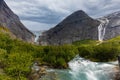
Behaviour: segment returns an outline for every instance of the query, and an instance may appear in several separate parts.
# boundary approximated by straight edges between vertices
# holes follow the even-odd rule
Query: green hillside
[[[11,37],[9,30],[4,27],[0,27],[0,80],[26,80],[31,70],[30,66],[36,61],[37,61],[42,65],[46,65],[55,68],[68,68],[68,64],[67,63],[71,60],[78,54],[82,57],[89,59],[93,61],[105,62],[112,61],[116,60],[116,56],[118,56],[120,52],[120,37],[117,37],[113,39],[100,43],[99,41],[85,40],[74,42],[73,44],[57,46],[40,46],[24,42],[17,39]]]

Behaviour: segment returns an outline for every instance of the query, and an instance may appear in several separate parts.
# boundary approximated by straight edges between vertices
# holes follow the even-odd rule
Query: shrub
[[[92,46],[80,46],[79,48],[78,46],[79,55],[82,57],[86,58],[90,58],[91,56],[94,52],[94,50]]]
[[[7,65],[8,66],[4,68],[6,69],[4,69],[7,74],[13,76],[11,77],[16,77],[17,79],[21,79],[22,75],[24,77],[26,77],[26,74],[27,76],[30,71],[30,67],[32,64],[33,59],[32,56],[27,53],[12,53],[10,54],[9,55],[5,62]]]
[[[104,44],[99,45],[94,48],[95,53],[94,53],[92,57],[96,59],[97,61],[106,62],[116,60],[116,58],[119,54],[118,53],[118,48],[112,44],[108,43],[104,43]]]

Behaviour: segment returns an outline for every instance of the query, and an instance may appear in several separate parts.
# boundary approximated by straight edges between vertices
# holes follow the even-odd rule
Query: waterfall
[[[98,26],[98,39],[99,41],[103,41],[105,34],[106,28],[109,22],[110,21],[106,18],[102,19],[100,19],[98,20],[102,23]]]
[[[38,40],[40,35],[41,35],[43,31],[32,31],[36,37],[35,36],[35,41],[33,41],[37,43],[37,39]]]

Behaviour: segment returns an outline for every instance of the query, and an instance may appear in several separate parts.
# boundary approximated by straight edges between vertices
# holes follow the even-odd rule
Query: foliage
[[[94,53],[92,57],[96,59],[97,61],[106,62],[116,60],[117,56],[119,55],[117,46],[114,45],[110,43],[106,43],[99,45],[94,48]]]
[[[0,80],[2,80],[3,77],[4,79],[5,80],[26,80],[26,79],[30,72],[30,68],[34,61],[38,61],[41,65],[46,65],[51,66],[57,68],[66,68],[69,66],[66,64],[78,54],[82,57],[89,59],[93,61],[97,61],[104,62],[109,61],[116,60],[116,56],[118,56],[120,52],[120,45],[119,38],[115,38],[111,40],[103,42],[104,43],[98,44],[98,41],[86,40],[79,41],[72,43],[74,44],[69,45],[53,46],[40,46],[28,43],[15,39],[11,39],[10,35],[5,33],[0,32],[0,67],[3,68],[3,69],[6,74],[7,75],[0,75]],[[4,77],[6,76],[11,76],[9,77]]]
[[[33,62],[37,60],[38,61],[43,65],[43,64],[45,65],[49,65],[56,68],[66,68],[68,67],[67,64],[70,60],[74,58],[74,57],[78,52],[77,53],[77,48],[75,46],[71,45],[54,46],[40,46],[28,43],[15,39],[11,39],[11,38],[8,34],[0,33],[0,64],[3,65],[4,72],[8,75],[15,79],[19,80],[23,80],[23,78],[27,77],[29,74],[31,69],[30,68],[33,63]]]
[[[90,58],[91,56],[91,54],[92,56],[94,52],[93,47],[94,46],[79,46],[78,48],[79,54],[80,56],[86,58]]]
[[[21,76],[26,77],[25,75],[28,75],[30,71],[30,67],[32,63],[33,58],[32,57],[32,56],[26,53],[13,53],[9,54],[8,58],[6,58],[6,62],[5,60],[7,66],[6,66],[4,70],[5,70],[5,72],[13,77],[16,77],[17,79],[21,79]]]
[[[0,80],[16,80],[6,75],[0,75]]]
[[[80,46],[84,46],[95,45],[99,43],[99,41],[93,40],[79,40],[81,41],[77,41],[73,42],[73,45]]]

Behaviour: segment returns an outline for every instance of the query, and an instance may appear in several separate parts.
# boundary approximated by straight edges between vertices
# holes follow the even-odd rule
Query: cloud
[[[106,15],[113,12],[118,11],[120,10],[119,7],[120,9],[120,0],[86,0],[88,1],[84,0],[43,0],[45,1],[41,0],[5,0],[6,2],[13,11],[19,16],[22,21],[27,21],[31,22],[31,25],[35,25],[38,27],[36,28],[42,29],[41,25],[46,24],[43,26],[47,26],[47,27],[54,24],[54,25],[58,23],[67,16],[73,12],[79,10],[83,10],[90,15],[90,16],[95,18],[100,17],[104,15]],[[25,22],[24,24],[27,25],[29,25],[28,27],[30,26],[29,24]],[[37,24],[39,25],[36,25]]]
[[[49,24],[37,22],[26,20],[22,20],[22,23],[25,24],[25,25],[28,29],[33,31],[46,30],[51,28],[55,26],[55,24]]]

